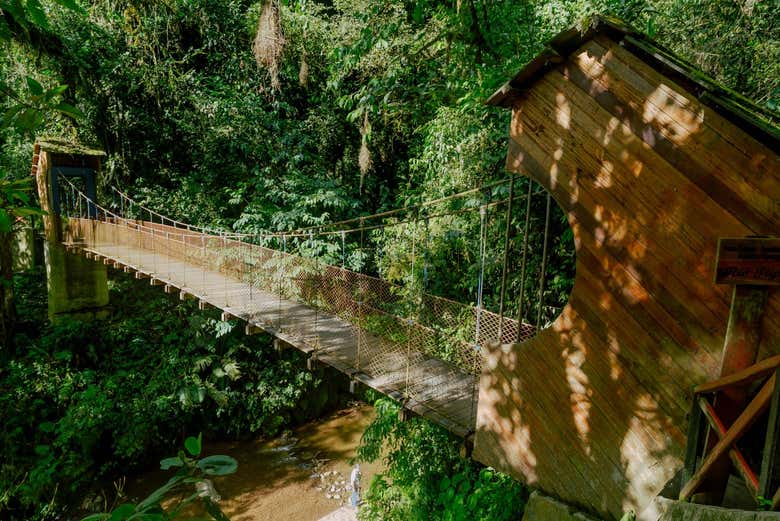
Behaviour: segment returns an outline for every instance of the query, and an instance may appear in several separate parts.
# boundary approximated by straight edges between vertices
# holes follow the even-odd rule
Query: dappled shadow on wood
[[[775,233],[780,229],[780,164],[776,155],[606,35],[588,40],[563,63],[539,76],[514,104],[507,163],[509,171],[528,176],[549,190],[567,215],[574,234],[577,256],[577,275],[569,302],[553,325],[525,343],[492,347],[487,354],[480,384],[475,457],[536,487],[611,518],[626,510],[642,511],[681,469],[692,386],[717,375],[729,311],[730,288],[713,284],[717,237]],[[766,315],[762,345],[765,354],[780,350],[780,294],[773,290]]]

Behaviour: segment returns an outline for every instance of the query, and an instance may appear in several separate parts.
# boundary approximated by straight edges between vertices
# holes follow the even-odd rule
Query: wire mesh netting
[[[383,392],[394,392],[432,412],[437,420],[463,426],[466,431],[474,427],[475,383],[482,370],[482,352],[488,343],[522,341],[534,335],[535,328],[484,309],[418,291],[369,275],[325,263],[318,258],[287,251],[286,241],[280,250],[257,244],[253,236],[211,232],[173,222],[154,222],[131,219],[108,211],[84,200],[98,209],[88,215],[72,206],[69,217],[63,219],[65,240],[151,277],[295,343],[343,371],[364,377]]]

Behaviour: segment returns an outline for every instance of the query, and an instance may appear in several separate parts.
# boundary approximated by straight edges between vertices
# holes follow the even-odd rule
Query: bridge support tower
[[[108,297],[107,278],[107,266],[102,263],[87,259],[83,256],[66,251],[62,241],[64,228],[68,220],[64,213],[62,178],[67,178],[92,200],[96,200],[96,175],[100,168],[100,160],[105,154],[101,151],[92,150],[58,141],[39,141],[35,146],[31,172],[35,176],[41,208],[48,213],[43,217],[44,229],[44,249],[47,278],[48,300],[48,312],[50,320],[56,321],[64,317],[98,318],[107,314]],[[93,212],[95,207],[84,211]]]

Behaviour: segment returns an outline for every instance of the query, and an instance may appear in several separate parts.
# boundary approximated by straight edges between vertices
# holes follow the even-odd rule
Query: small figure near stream
[[[360,465],[356,463],[351,473],[350,480],[350,485],[352,491],[350,505],[356,508],[360,505],[360,482],[362,475],[360,469]]]

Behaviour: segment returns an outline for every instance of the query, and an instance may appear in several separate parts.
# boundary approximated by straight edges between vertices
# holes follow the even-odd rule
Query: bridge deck
[[[402,402],[406,408],[439,424],[462,438],[473,432],[476,412],[476,378],[445,362],[415,351],[399,349],[387,352],[387,342],[337,316],[259,289],[250,284],[161,253],[130,246],[98,242],[82,249],[86,252],[150,277],[182,292],[182,297],[190,295],[254,326],[262,329],[291,345],[313,356],[319,361],[347,374],[382,393]],[[365,367],[372,375],[355,371],[354,367]],[[364,335],[362,347],[358,353],[358,335]]]

